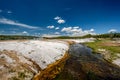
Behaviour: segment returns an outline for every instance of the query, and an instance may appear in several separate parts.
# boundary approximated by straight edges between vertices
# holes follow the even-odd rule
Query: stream
[[[64,68],[60,74],[56,76],[58,77],[55,78],[55,80],[120,80],[120,67],[119,67],[115,65],[110,63],[103,59],[103,56],[99,54],[94,54],[92,53],[92,49],[89,48],[82,44],[75,43],[77,44],[72,44],[70,47],[69,51],[70,57],[66,62],[64,66]]]
[[[86,46],[82,44],[77,44],[79,43],[71,45],[70,49],[69,50],[69,54],[70,54],[77,57],[84,55],[91,55],[96,57],[100,59],[103,59],[103,56],[100,54],[94,54],[92,53],[92,49],[87,47],[88,46]]]

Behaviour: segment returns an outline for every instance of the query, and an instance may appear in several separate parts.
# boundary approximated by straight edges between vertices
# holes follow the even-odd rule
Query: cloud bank
[[[107,32],[110,33],[114,33],[118,31],[115,29],[111,29]]]
[[[61,19],[56,22],[60,24],[66,23],[64,22],[66,21]]]
[[[25,24],[17,22],[16,21],[4,18],[0,18],[0,23],[3,24],[12,25],[22,27],[30,29],[38,29],[38,27],[34,26],[32,26]]]
[[[64,27],[61,31],[61,32],[65,32],[67,34],[74,36],[83,36],[89,34],[95,35],[93,34],[95,34],[94,29],[87,30],[83,30],[78,26],[74,26],[76,27]]]

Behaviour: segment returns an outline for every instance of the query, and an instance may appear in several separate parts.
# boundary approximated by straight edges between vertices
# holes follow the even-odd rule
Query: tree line
[[[84,36],[65,36],[51,37],[44,37],[42,38],[49,39],[76,39],[89,38],[120,38],[120,33],[108,33],[104,34],[100,34],[94,35],[89,34]]]
[[[77,39],[90,38],[112,38],[110,39],[115,38],[120,38],[120,33],[108,33],[104,34],[100,34],[94,35],[89,34],[84,36],[65,36],[51,37],[42,37],[45,39]],[[18,35],[0,35],[0,40],[18,40],[31,39],[38,39],[39,37],[34,36],[30,36]]]
[[[31,39],[40,38],[38,37],[33,36],[29,36],[17,35],[0,35],[0,40],[22,40],[27,39]]]

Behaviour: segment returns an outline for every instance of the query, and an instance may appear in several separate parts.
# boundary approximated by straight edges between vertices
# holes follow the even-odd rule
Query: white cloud
[[[28,34],[28,32],[26,31],[21,32],[24,34]]]
[[[111,29],[107,32],[112,33],[114,33],[118,31],[115,29]]]
[[[60,33],[59,32],[55,32],[54,34],[59,35]]]
[[[30,34],[26,31],[24,31],[20,34],[24,35],[28,35]]]
[[[64,21],[61,17],[57,16],[53,19],[57,20],[57,23],[61,24],[65,23],[65,19]]]
[[[39,28],[35,26],[31,26],[26,24],[21,23],[8,19],[4,18],[0,18],[0,23],[3,24],[12,25],[22,27],[32,29],[37,29]]]
[[[58,30],[59,28],[60,27],[56,27],[55,30]]]
[[[91,32],[94,32],[94,29],[90,29]]]
[[[72,27],[64,27],[61,31],[63,32],[70,33],[72,29]]]
[[[86,30],[82,30],[81,28],[75,27],[65,27],[60,31],[63,32],[64,32],[70,35],[75,36],[83,36],[89,34],[95,34],[94,29]]]
[[[60,18],[57,22],[60,24],[66,23],[65,22],[65,20],[61,19]]]
[[[53,19],[58,20],[62,18],[58,16],[57,16]]]
[[[11,11],[7,11],[7,13],[11,14],[13,12]]]
[[[47,26],[47,28],[52,29],[54,28],[53,24],[52,26]]]

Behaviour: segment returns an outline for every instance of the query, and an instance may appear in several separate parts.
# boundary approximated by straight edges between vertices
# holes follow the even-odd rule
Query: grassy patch
[[[85,43],[88,47],[92,48],[94,53],[105,53],[105,52],[106,51],[107,53],[108,51],[108,53],[110,56],[109,60],[111,60],[111,61],[117,58],[118,58],[117,54],[120,54],[120,46],[118,45],[115,46],[115,44],[113,43],[114,42],[109,39],[102,39],[100,40],[96,40],[95,42],[91,42]],[[100,50],[98,49],[103,49],[106,50],[104,51],[98,51]],[[108,45],[112,43],[114,46],[111,46],[113,45],[107,46],[108,43]]]
[[[9,73],[12,73],[16,71],[17,70],[11,69],[10,68]]]
[[[18,77],[24,79],[26,76],[24,72],[19,72],[18,75]]]
[[[16,77],[13,77],[11,78],[7,80],[20,80],[20,79]]]

